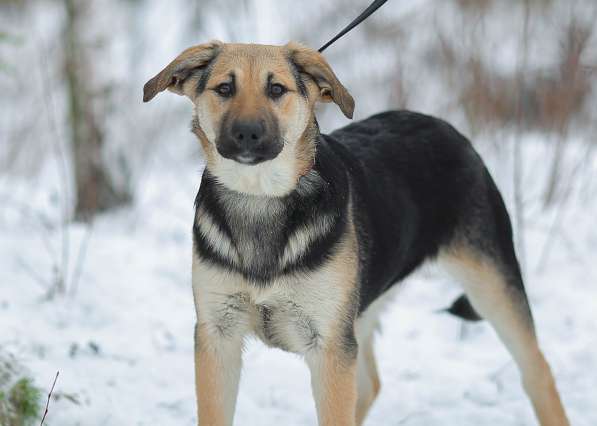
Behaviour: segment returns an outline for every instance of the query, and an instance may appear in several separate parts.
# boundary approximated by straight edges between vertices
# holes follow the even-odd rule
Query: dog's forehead
[[[287,50],[285,46],[281,46],[257,44],[229,43],[223,45],[221,53],[223,58],[236,58],[240,60],[266,61],[285,61]]]
[[[291,75],[290,64],[288,58],[288,52],[285,46],[280,46],[256,44],[248,44],[233,43],[229,44],[224,44],[213,65],[213,74],[228,73],[237,70],[249,70],[257,76],[264,73],[283,74]]]

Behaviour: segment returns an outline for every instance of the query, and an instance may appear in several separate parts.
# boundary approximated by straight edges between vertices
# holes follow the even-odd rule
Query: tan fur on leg
[[[356,418],[356,425],[361,426],[363,423],[370,408],[377,396],[380,390],[380,382],[373,350],[373,337],[371,334],[365,341],[359,341],[359,350],[357,362],[357,395]]]
[[[328,349],[319,350],[307,356],[307,361],[311,370],[311,380],[318,413],[319,426],[355,426],[356,410],[356,359],[350,359],[338,349]]]
[[[458,248],[442,255],[442,259],[448,268],[460,281],[475,310],[490,322],[518,365],[525,390],[531,401],[541,426],[569,426],[551,371],[538,345],[532,320],[519,291],[507,282],[505,276],[493,261],[469,248]]]
[[[241,366],[241,350],[240,346],[236,348],[231,345],[224,347],[213,341],[213,337],[209,336],[204,327],[199,324],[196,328],[195,361],[196,392],[198,413],[198,426],[232,426]]]
[[[529,352],[533,354],[528,357],[527,363],[523,370],[523,384],[526,392],[532,401],[537,416],[542,426],[569,426],[569,422],[567,418],[561,402],[551,370],[535,340],[535,344],[530,347]]]

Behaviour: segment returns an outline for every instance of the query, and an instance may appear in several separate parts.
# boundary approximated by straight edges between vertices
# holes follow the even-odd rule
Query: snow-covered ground
[[[47,421],[48,426],[194,425],[195,417],[192,334],[194,317],[190,285],[191,228],[194,195],[200,180],[201,166],[196,154],[195,160],[179,162],[156,155],[139,181],[135,205],[97,218],[91,228],[71,224],[65,234],[57,222],[60,188],[49,165],[34,181],[5,177],[0,180],[0,348],[13,353],[30,369],[38,386],[49,388],[57,370],[60,374]],[[382,379],[382,391],[370,414],[367,425],[401,425],[418,426],[443,425],[535,425],[531,408],[523,393],[515,367],[487,323],[463,326],[459,320],[433,312],[449,304],[459,293],[458,287],[435,269],[423,269],[407,283],[383,317],[383,329],[376,346]],[[526,258],[527,284],[541,341],[552,366],[573,426],[597,425],[597,249],[596,206],[593,188],[582,188],[585,198],[573,198],[557,221],[557,211],[541,212],[537,205],[527,207]],[[317,424],[307,369],[300,358],[252,341],[247,347],[235,423],[244,426]],[[69,250],[67,295],[46,298],[54,263],[61,264],[62,242],[66,234]],[[525,159],[530,171],[543,156]],[[541,259],[545,243],[551,233],[550,251]]]

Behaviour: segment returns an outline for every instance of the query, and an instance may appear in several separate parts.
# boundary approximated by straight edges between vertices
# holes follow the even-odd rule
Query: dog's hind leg
[[[477,312],[490,322],[514,359],[521,373],[524,388],[532,403],[537,417],[541,426],[569,426],[550,368],[539,347],[534,328],[533,320],[513,247],[505,253],[498,249],[492,255],[490,250],[481,249],[473,243],[464,241],[453,245],[444,251],[440,258],[448,269],[461,283],[469,300]]]

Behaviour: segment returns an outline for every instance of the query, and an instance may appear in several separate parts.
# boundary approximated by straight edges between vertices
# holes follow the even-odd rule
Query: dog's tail
[[[447,308],[443,309],[437,312],[446,312],[458,317],[467,321],[476,322],[484,319],[477,313],[472,305],[466,295],[463,294],[455,300],[452,305]]]

